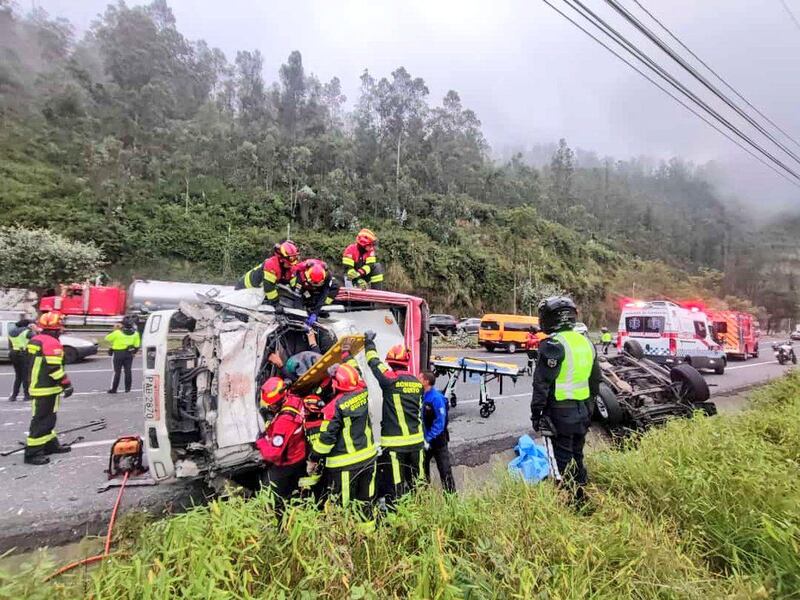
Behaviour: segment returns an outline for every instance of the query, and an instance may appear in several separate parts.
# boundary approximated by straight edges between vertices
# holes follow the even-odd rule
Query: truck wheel
[[[600,422],[607,426],[614,426],[623,422],[624,418],[624,414],[622,409],[613,390],[606,383],[600,383],[598,395],[595,398],[595,415]]]
[[[508,344],[507,351],[510,355],[516,353],[517,349],[517,345],[512,342]]]
[[[792,363],[796,365],[797,363],[797,357],[795,353],[793,352],[792,351],[791,357]]]
[[[449,400],[450,406],[454,409],[457,405],[457,398],[456,394],[451,394]]]
[[[624,343],[623,351],[631,356],[636,359],[642,359],[644,356],[644,351],[641,345],[635,340],[629,340]]]
[[[695,404],[704,402],[708,400],[710,396],[708,384],[699,371],[690,365],[685,363],[673,367],[670,371],[670,378],[674,383],[678,384],[677,390],[681,399],[691,402]]]
[[[63,347],[64,355],[64,362],[67,364],[73,364],[79,362],[79,356],[77,351],[75,348],[68,346]]]
[[[724,360],[722,365],[715,368],[714,372],[718,375],[723,375],[725,371],[726,366],[726,362]]]
[[[495,346],[491,344],[486,344],[485,348],[487,352],[494,352]]]
[[[758,358],[759,356],[759,349],[758,345],[756,345],[752,353],[754,358]]]

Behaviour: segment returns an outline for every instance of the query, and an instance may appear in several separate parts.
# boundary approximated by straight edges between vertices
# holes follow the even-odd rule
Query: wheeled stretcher
[[[503,383],[505,378],[510,378],[514,384],[519,376],[526,370],[513,363],[490,361],[478,358],[464,357],[444,357],[436,356],[431,360],[431,364],[437,376],[446,374],[448,378],[443,394],[453,408],[457,405],[456,388],[460,377],[465,384],[467,377],[479,377],[479,413],[481,417],[488,418],[496,409],[495,400],[489,396],[487,387],[490,382],[497,380],[499,385],[500,396],[503,392]]]

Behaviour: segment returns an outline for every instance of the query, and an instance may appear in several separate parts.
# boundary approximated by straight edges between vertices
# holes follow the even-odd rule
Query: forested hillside
[[[597,320],[610,317],[615,296],[633,293],[740,295],[775,310],[764,279],[759,237],[744,214],[722,200],[695,167],[676,158],[651,169],[642,163],[606,160],[601,165],[582,167],[563,139],[546,167],[534,168],[518,154],[503,162],[493,161],[477,115],[464,106],[456,90],[432,99],[424,80],[399,67],[390,74],[362,72],[359,97],[345,99],[339,78],[321,82],[304,63],[300,51],[292,51],[272,82],[265,80],[263,59],[258,51],[239,51],[234,58],[182,35],[165,0],[141,7],[112,4],[85,35],[78,37],[69,23],[36,11],[25,16],[0,0],[0,223],[50,228],[77,240],[93,241],[102,248],[114,277],[140,276],[229,281],[261,259],[274,240],[290,232],[308,254],[318,254],[336,264],[344,245],[361,225],[378,231],[392,286],[426,295],[437,310],[527,309],[543,291],[561,288],[574,294]],[[797,311],[796,294],[786,293],[782,282],[781,312]],[[725,270],[725,279],[705,269]]]

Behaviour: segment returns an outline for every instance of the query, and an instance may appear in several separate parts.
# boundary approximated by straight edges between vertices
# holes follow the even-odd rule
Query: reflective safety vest
[[[378,454],[374,442],[369,414],[369,393],[365,387],[355,391],[339,395],[325,407],[324,418],[319,431],[319,436],[311,440],[314,453],[327,457],[324,466],[329,469],[341,469],[350,468],[373,459]]]
[[[557,402],[569,400],[580,401],[590,399],[589,381],[595,358],[595,349],[592,343],[582,334],[572,331],[564,331],[551,336],[563,346],[565,354],[555,385],[555,398]]]
[[[30,377],[29,392],[31,396],[36,397],[60,394],[63,390],[63,386],[69,384],[69,380],[63,368],[63,347],[58,340],[49,335],[40,334],[33,337],[27,346],[27,350],[31,358],[30,363]]]
[[[601,338],[601,342],[606,343],[611,343],[613,338],[612,339],[612,334],[609,332],[607,332],[602,334]]]
[[[141,346],[140,335],[137,330],[128,335],[121,330],[115,330],[108,334],[104,339],[111,344],[111,350],[115,351],[119,351],[138,348]]]
[[[21,352],[26,350],[30,334],[30,330],[24,328],[21,333],[16,336],[9,336],[9,340],[11,348],[14,351]]]

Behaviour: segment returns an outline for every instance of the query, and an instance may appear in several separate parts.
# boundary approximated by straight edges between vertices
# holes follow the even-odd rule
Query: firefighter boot
[[[35,455],[25,456],[24,463],[34,465],[45,465],[51,462],[49,458],[43,454],[33,454]]]

